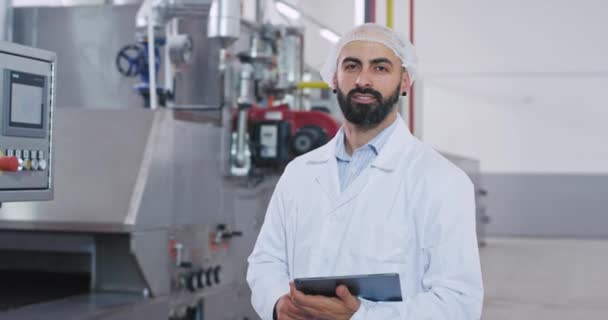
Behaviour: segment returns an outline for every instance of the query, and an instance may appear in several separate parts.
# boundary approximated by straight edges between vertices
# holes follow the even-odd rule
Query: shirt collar
[[[397,117],[390,126],[384,129],[365,145],[358,148],[355,152],[364,148],[370,148],[377,156],[395,129],[397,125],[397,121],[400,117]],[[351,159],[351,155],[348,154],[345,147],[345,140],[344,127],[342,126],[338,132],[336,150],[336,158],[341,161],[349,162]]]

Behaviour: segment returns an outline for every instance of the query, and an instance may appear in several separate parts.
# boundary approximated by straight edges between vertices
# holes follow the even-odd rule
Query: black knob
[[[197,290],[199,286],[198,283],[198,272],[191,272],[187,277],[187,282],[186,284],[188,289],[193,292]]]
[[[208,286],[212,286],[213,282],[212,282],[214,270],[213,268],[210,268],[206,270],[206,285]]]
[[[220,278],[221,266],[217,265],[213,270],[214,278],[215,283],[218,284],[220,283]]]
[[[201,289],[205,287],[206,283],[206,274],[202,269],[197,272],[198,286]]]

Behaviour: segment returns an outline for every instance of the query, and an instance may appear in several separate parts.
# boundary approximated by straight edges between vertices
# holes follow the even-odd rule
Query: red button
[[[0,159],[0,171],[2,171],[17,172],[19,168],[19,162],[17,157],[11,156],[1,156]]]

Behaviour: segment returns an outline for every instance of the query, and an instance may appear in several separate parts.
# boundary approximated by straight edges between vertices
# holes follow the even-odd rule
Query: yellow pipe
[[[329,85],[326,83],[322,81],[315,81],[313,82],[300,82],[297,84],[297,88],[300,89],[330,89]]]
[[[386,3],[386,19],[387,27],[392,29],[394,28],[393,13],[393,0],[387,0]]]

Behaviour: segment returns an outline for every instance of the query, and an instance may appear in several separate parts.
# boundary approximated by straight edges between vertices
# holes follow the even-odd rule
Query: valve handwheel
[[[145,50],[142,46],[134,44],[130,44],[123,47],[119,52],[116,57],[116,65],[119,72],[123,75],[129,77],[134,77],[140,74],[146,62],[145,54]]]

